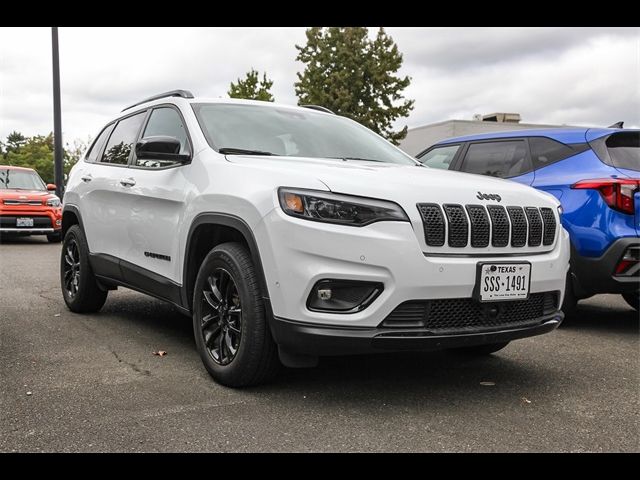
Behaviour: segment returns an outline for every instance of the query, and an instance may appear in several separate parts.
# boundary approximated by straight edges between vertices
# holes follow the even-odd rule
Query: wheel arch
[[[211,212],[197,214],[191,225],[188,232],[184,257],[182,291],[182,304],[192,312],[193,289],[199,267],[206,254],[217,245],[231,241],[243,243],[248,249],[257,272],[263,299],[268,316],[271,316],[271,311],[267,284],[259,250],[252,229],[242,218],[230,214]]]
[[[67,231],[71,226],[75,225],[79,225],[83,232],[84,232],[82,217],[78,208],[74,205],[65,205],[63,208],[62,224],[62,228],[61,233],[63,240]]]

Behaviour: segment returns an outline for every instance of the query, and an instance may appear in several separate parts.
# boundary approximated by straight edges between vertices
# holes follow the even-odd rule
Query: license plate
[[[28,218],[18,217],[16,220],[16,226],[19,227],[33,227],[34,223],[33,218]]]
[[[476,298],[482,302],[487,302],[503,300],[516,300],[528,298],[530,281],[531,263],[482,263],[478,265],[479,271],[476,288]]]

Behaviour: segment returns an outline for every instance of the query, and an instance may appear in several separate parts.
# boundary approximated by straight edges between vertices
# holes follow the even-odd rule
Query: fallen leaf
[[[522,401],[525,403],[530,404],[532,403],[531,400],[527,399],[526,397],[522,397]]]
[[[62,315],[59,313],[55,314],[54,313],[54,317],[59,317]]]
[[[495,386],[495,382],[489,381],[482,381],[481,380],[480,385],[487,386]]]
[[[167,354],[167,352],[165,351],[160,350],[158,351],[154,351],[153,354],[161,357]]]
[[[32,392],[31,391],[27,391],[26,394],[27,396],[31,396],[32,394]]]

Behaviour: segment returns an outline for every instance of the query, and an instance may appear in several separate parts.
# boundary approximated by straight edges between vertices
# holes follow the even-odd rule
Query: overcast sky
[[[411,127],[449,119],[471,119],[473,114],[499,111],[521,113],[522,122],[606,126],[622,119],[627,126],[640,126],[640,28],[386,28],[405,57],[401,73],[412,77],[412,83],[405,91],[405,97],[417,100],[413,112],[398,124]],[[295,61],[297,52],[294,46],[305,42],[304,28],[60,28],[60,42],[63,136],[65,142],[95,134],[109,118],[125,106],[155,93],[178,88],[188,89],[198,96],[225,97],[229,84],[252,67],[264,71],[274,80],[273,93],[277,102],[297,104],[293,83],[303,66]],[[52,130],[51,35],[49,28],[1,28],[0,33],[0,139],[15,129],[27,135],[45,134]]]

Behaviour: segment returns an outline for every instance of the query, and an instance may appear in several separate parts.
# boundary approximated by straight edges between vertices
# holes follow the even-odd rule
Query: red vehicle
[[[60,199],[53,192],[57,187],[52,184],[46,184],[34,169],[11,166],[0,166],[0,236],[21,235],[47,235],[47,239],[51,242],[59,242],[61,238],[62,211]]]

